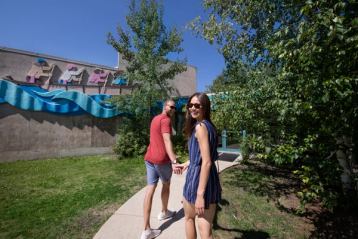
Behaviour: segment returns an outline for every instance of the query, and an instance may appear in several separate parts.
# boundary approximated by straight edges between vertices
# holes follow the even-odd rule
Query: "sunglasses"
[[[195,109],[199,109],[202,108],[201,104],[195,103],[194,104],[190,103],[187,105],[188,110],[189,109],[192,108],[194,106]]]
[[[167,105],[171,108],[169,109],[173,109],[176,110],[176,106]]]

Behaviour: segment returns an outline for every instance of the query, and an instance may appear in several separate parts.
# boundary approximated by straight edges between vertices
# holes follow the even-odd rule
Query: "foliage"
[[[264,153],[265,151],[265,143],[263,137],[252,134],[253,135],[248,135],[247,138],[248,144],[251,152],[256,153]]]
[[[240,143],[239,148],[240,146],[240,150],[242,157],[243,163],[245,163],[249,158],[250,150],[250,146],[247,138],[244,138]]]
[[[318,1],[243,1],[205,0],[204,5],[210,13],[206,21],[197,17],[190,27],[210,42],[219,44],[227,65],[224,75],[227,80],[215,87],[216,92],[220,92],[215,99],[216,106],[212,117],[218,126],[236,130],[246,129],[249,133],[262,137],[267,147],[271,148],[270,154],[263,157],[279,164],[291,165],[301,177],[304,190],[303,197],[307,199],[322,198],[329,205],[333,205],[339,195],[340,167],[335,156],[338,147],[337,142],[344,138],[350,139],[354,143],[344,145],[346,158],[352,157],[351,152],[357,153],[358,117],[358,30],[357,14],[358,9],[356,1],[330,1],[326,0]]]
[[[250,80],[245,85],[235,82],[229,83],[217,88],[217,93],[213,98],[214,107],[213,120],[219,129],[227,129],[239,131],[246,129],[250,134],[263,135],[268,135],[268,137],[278,131],[278,121],[277,117],[280,107],[279,103],[275,98],[275,82],[273,77],[267,73],[267,67],[262,67],[253,72],[247,72],[247,76]],[[272,130],[274,127],[276,130]]]
[[[118,42],[110,32],[108,35],[108,43],[114,47],[121,55],[126,64],[126,77],[131,83],[136,82],[140,82],[140,88],[136,90],[142,93],[151,93],[155,92],[156,96],[167,97],[171,88],[168,80],[173,79],[175,75],[186,70],[185,61],[169,61],[166,56],[171,53],[179,53],[183,50],[180,46],[182,39],[181,34],[174,28],[168,31],[163,22],[163,7],[154,0],[141,0],[139,7],[136,0],[132,0],[129,9],[130,13],[126,18],[128,25],[132,32],[132,34],[125,32],[121,26],[117,26]],[[148,103],[153,103],[155,98],[150,95],[142,94],[143,102]]]
[[[221,74],[216,77],[213,81],[211,85],[207,86],[207,90],[205,90],[209,93],[214,92],[219,92],[223,90],[224,90],[225,85],[229,84],[230,83],[228,78],[226,77],[225,72],[222,72]]]
[[[156,102],[167,98],[172,90],[170,82],[177,74],[186,70],[185,61],[169,61],[167,58],[168,54],[179,53],[183,50],[180,46],[182,39],[181,34],[174,28],[169,31],[163,22],[163,7],[154,0],[142,0],[140,1],[132,0],[129,9],[129,13],[126,18],[127,24],[131,32],[125,32],[123,27],[117,26],[118,40],[110,33],[108,33],[107,43],[117,50],[125,62],[126,71],[124,73],[130,84],[139,84],[139,87],[135,87],[130,96],[114,96],[111,100],[117,107],[121,111],[129,112],[131,121],[129,126],[119,131],[124,135],[119,137],[119,141],[115,147],[118,153],[125,155],[134,153],[135,154],[142,151],[142,146],[138,145],[143,142],[142,138],[149,134],[149,126],[152,116],[159,110],[155,108]],[[130,144],[130,149],[124,146]],[[120,127],[124,127],[123,123]]]
[[[174,147],[174,151],[180,162],[184,162],[188,160],[188,150],[187,141],[184,135],[182,134],[177,134],[172,137],[172,142]]]
[[[146,145],[148,145],[148,141],[149,137],[145,130],[140,127],[135,127],[133,120],[124,119],[119,126],[118,133],[118,137],[116,143],[113,147],[113,151],[117,154],[118,159],[122,159],[130,157],[135,157],[144,154],[146,149]]]

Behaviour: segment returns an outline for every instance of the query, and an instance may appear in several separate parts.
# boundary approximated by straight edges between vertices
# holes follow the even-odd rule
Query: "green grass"
[[[265,169],[258,165],[253,164],[248,166],[242,165],[229,169],[220,174],[223,188],[223,199],[217,210],[217,214],[214,220],[214,234],[216,239],[237,238],[308,238],[313,226],[304,218],[289,212],[280,208],[277,203],[278,198],[283,195],[292,193],[294,189],[294,181],[289,174],[281,172],[277,172],[272,168],[269,170]]]
[[[91,156],[89,157],[79,157],[31,161],[22,161],[0,164],[0,238],[92,238],[102,224],[114,213],[116,209],[136,192],[145,186],[145,170],[143,159],[128,159],[120,161],[111,156]]]
[[[145,186],[145,168],[142,158],[134,159],[118,160],[111,156],[92,156],[32,161],[21,161],[10,163],[0,163],[0,238],[92,238],[104,222],[131,196]],[[292,193],[295,187],[294,180],[289,178],[288,172],[281,172],[272,168],[263,167],[257,164],[248,164],[235,167],[224,171],[221,175],[223,190],[223,199],[214,222],[214,234],[216,239],[241,238],[307,238],[312,227],[305,219],[281,209],[277,205],[277,199],[282,195]]]

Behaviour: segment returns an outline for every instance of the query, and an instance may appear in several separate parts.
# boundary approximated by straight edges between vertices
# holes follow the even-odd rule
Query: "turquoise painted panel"
[[[127,113],[118,111],[114,106],[104,101],[111,96],[102,94],[90,96],[78,91],[55,90],[50,92],[36,86],[21,86],[0,78],[0,103],[8,103],[13,106],[24,110],[41,111],[62,114],[82,114],[86,112],[98,118],[109,118],[120,115],[128,115]]]
[[[37,89],[33,89],[33,92],[38,95],[42,97],[48,98],[46,97],[52,97],[64,91],[66,91],[61,89],[48,92],[49,91],[42,92],[44,91],[37,91]]]

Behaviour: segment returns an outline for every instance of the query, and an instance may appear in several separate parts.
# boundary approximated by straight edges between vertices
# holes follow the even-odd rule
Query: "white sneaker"
[[[160,235],[161,231],[162,230],[154,229],[148,229],[144,231],[143,231],[141,235],[141,238],[139,239],[152,239]]]
[[[174,211],[166,210],[168,211],[159,213],[158,218],[158,220],[164,220],[170,218],[174,216],[176,212]]]

